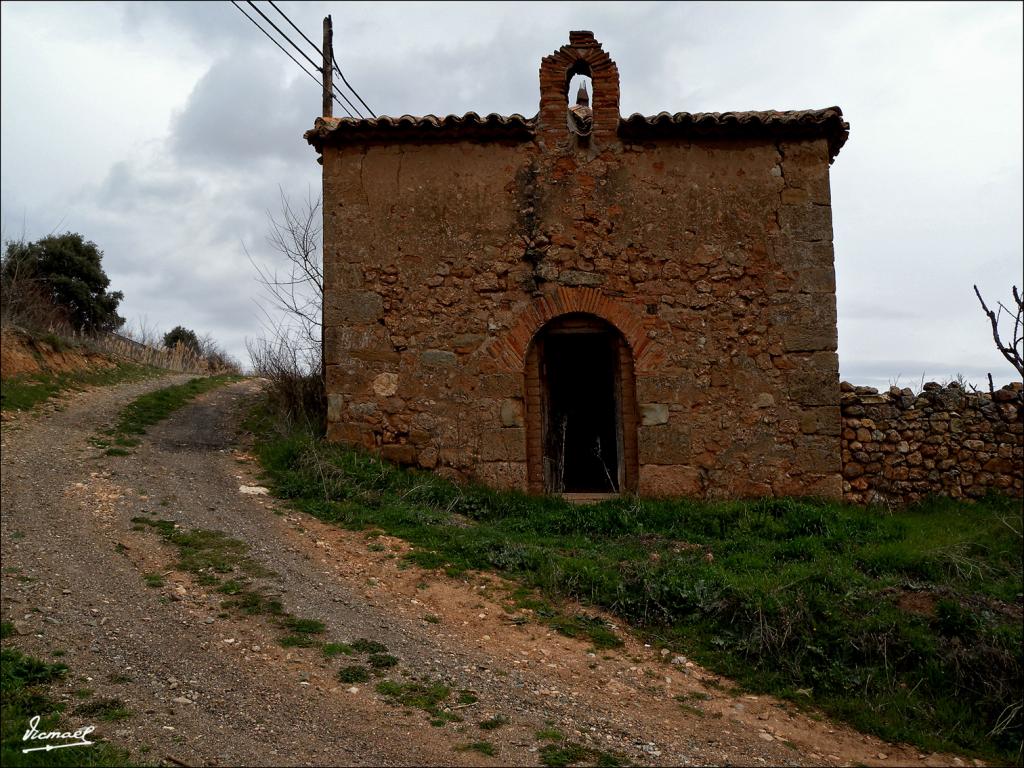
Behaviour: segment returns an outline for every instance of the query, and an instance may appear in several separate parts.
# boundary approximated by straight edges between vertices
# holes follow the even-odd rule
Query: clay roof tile
[[[834,159],[848,138],[849,124],[843,120],[842,110],[837,106],[824,109],[789,111],[735,111],[720,113],[660,112],[652,117],[635,113],[619,120],[618,133],[623,140],[638,143],[675,138],[749,139],[796,140],[814,138],[828,139],[830,161]],[[518,114],[504,116],[494,113],[482,117],[473,111],[464,115],[379,117],[375,119],[317,118],[312,129],[303,135],[319,153],[328,143],[385,143],[435,141],[533,141],[537,120]]]

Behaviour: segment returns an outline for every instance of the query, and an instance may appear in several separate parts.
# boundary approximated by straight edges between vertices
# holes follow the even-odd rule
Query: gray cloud
[[[315,84],[302,74],[297,78],[283,79],[279,63],[264,55],[251,52],[244,55],[218,59],[195,86],[184,108],[173,120],[169,143],[171,152],[182,162],[194,165],[228,165],[243,166],[266,158],[277,157],[298,163],[311,158],[311,150],[302,139],[302,133],[312,126],[311,116],[318,112],[319,99]]]
[[[970,286],[976,281],[987,296],[1004,298],[1021,273],[1024,121],[1021,34],[1024,12],[1019,4],[543,3],[301,3],[282,1],[278,4],[316,41],[324,13],[333,13],[338,58],[349,79],[378,114],[489,112],[535,114],[539,60],[566,42],[569,29],[592,29],[620,67],[623,113],[842,106],[853,126],[851,137],[832,169],[841,369],[845,378],[869,384],[904,377],[1009,376],[1010,368],[996,352]],[[35,237],[55,229],[78,231],[101,246],[115,288],[126,292],[124,312],[169,327],[181,323],[216,333],[237,354],[244,355],[243,338],[260,333],[254,298],[259,293],[242,244],[263,262],[275,258],[265,243],[266,211],[278,209],[278,185],[296,197],[319,189],[320,169],[302,136],[320,110],[320,90],[228,3],[120,3],[115,5],[2,3],[2,216],[5,235]],[[71,74],[34,41],[43,39],[67,52],[77,65]]]

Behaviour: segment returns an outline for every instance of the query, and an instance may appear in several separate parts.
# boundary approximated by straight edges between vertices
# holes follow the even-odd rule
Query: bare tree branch
[[[1014,366],[1020,376],[1024,378],[1024,305],[1021,294],[1016,286],[1012,286],[1012,294],[1016,308],[1010,309],[1000,302],[997,303],[997,311],[990,310],[981,295],[977,285],[974,285],[974,291],[990,323],[995,344],[997,348],[1010,364]],[[1009,344],[1002,341],[999,324],[1003,311],[1014,317]]]

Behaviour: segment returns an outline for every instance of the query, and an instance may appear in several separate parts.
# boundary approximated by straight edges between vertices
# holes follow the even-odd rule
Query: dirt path
[[[17,637],[4,642],[48,660],[59,650],[71,670],[63,692],[73,711],[77,688],[125,701],[132,717],[98,724],[98,733],[132,750],[138,759],[200,765],[538,765],[545,742],[536,732],[555,729],[577,744],[646,765],[803,765],[810,764],[925,765],[966,764],[953,756],[919,754],[801,714],[776,699],[725,693],[729,685],[668,649],[648,648],[625,635],[625,648],[593,654],[588,643],[552,633],[537,623],[514,624],[502,606],[507,584],[493,575],[454,579],[403,564],[403,542],[333,528],[268,498],[239,493],[240,485],[258,485],[258,472],[237,431],[238,416],[258,386],[250,380],[206,394],[154,429],[129,457],[107,457],[88,442],[136,394],[177,381],[169,378],[76,394],[62,409],[5,422],[2,433],[2,493],[3,619],[16,621]],[[153,532],[133,530],[132,518],[141,515],[173,520],[185,529],[213,529],[248,543],[252,556],[275,575],[263,580],[290,613],[326,623],[325,639],[336,642],[366,638],[384,644],[401,662],[386,675],[391,681],[436,680],[480,699],[451,710],[465,720],[433,728],[426,712],[394,705],[374,690],[375,683],[341,683],[336,674],[348,657],[328,659],[315,649],[280,647],[280,630],[264,617],[223,612],[223,596],[175,569],[176,551]],[[477,723],[499,714],[509,723],[487,731]],[[473,742],[490,742],[494,756],[464,748]],[[163,587],[147,587],[144,574],[164,574]]]

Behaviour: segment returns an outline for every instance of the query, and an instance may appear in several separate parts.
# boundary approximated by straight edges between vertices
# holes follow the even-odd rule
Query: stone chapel
[[[840,109],[619,115],[619,68],[590,31],[572,31],[566,44],[540,62],[538,114],[357,118],[319,118],[305,135],[323,164],[324,258],[323,323],[330,439],[368,448],[389,460],[499,487],[585,499],[628,493],[706,498],[842,494],[836,309],[829,171],[850,130]],[[575,75],[590,78],[591,91],[568,92]]]

